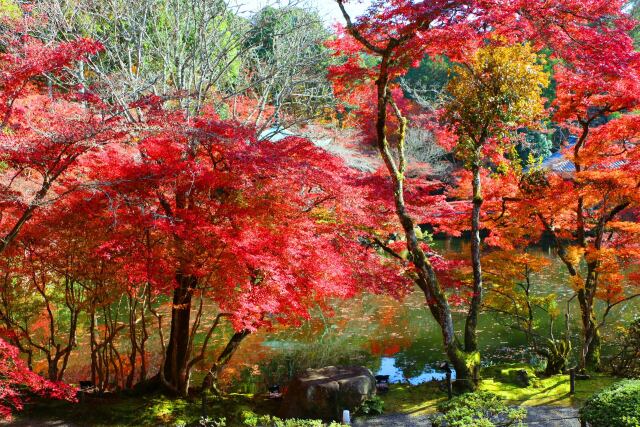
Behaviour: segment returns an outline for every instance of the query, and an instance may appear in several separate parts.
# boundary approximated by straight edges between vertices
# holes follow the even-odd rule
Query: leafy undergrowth
[[[481,382],[480,390],[492,392],[512,405],[533,406],[545,405],[568,406],[578,407],[594,393],[620,380],[613,377],[601,374],[592,374],[590,380],[576,380],[576,392],[572,397],[569,393],[569,375],[559,375],[546,378],[538,378],[528,365],[520,364],[512,364],[486,368],[482,374],[486,379]],[[391,413],[402,413],[416,415],[435,413],[438,404],[446,399],[446,393],[438,383],[427,383],[416,386],[401,384],[392,385],[390,391],[382,397],[385,403],[385,411]],[[525,388],[514,381],[515,372],[522,369],[526,370],[531,379],[531,384]]]

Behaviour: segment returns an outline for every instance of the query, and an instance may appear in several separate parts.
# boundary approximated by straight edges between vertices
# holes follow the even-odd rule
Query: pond
[[[295,328],[260,331],[245,340],[225,374],[229,386],[237,391],[256,392],[272,384],[282,384],[298,372],[306,368],[342,364],[368,366],[375,374],[389,375],[391,383],[405,382],[415,384],[444,378],[444,371],[439,367],[446,359],[442,349],[442,341],[439,328],[426,307],[423,294],[418,289],[401,301],[378,295],[366,295],[352,300],[335,302],[333,315],[323,315],[318,311],[310,320]],[[512,328],[511,318],[493,313],[483,313],[479,320],[479,345],[485,363],[512,361],[525,361],[533,364],[540,363],[526,352],[525,336]],[[555,293],[559,302],[567,300],[572,294],[565,268],[549,248],[541,247],[531,250],[550,259],[550,267],[533,276],[534,292],[540,295]],[[611,334],[617,323],[630,321],[639,308],[635,301],[615,310],[608,319],[603,336]],[[577,305],[574,298],[571,308],[570,324],[572,339],[578,344],[580,331]],[[445,252],[468,253],[467,243],[457,240],[438,243]],[[457,328],[464,323],[464,307],[459,307],[454,314]],[[558,333],[565,328],[564,320],[558,320],[556,327]],[[541,316],[540,327],[547,331],[548,325]],[[218,342],[223,343],[226,337],[220,336]]]

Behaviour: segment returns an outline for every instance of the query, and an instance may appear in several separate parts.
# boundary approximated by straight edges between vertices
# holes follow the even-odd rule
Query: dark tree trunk
[[[164,369],[164,381],[173,391],[185,396],[188,392],[189,380],[187,373],[187,367],[190,357],[188,353],[190,332],[190,321],[192,293],[196,285],[197,279],[192,276],[178,274],[176,278],[177,286],[174,291],[170,333],[166,353]]]
[[[138,349],[137,336],[137,332],[135,320],[136,308],[135,298],[131,295],[129,295],[129,338],[131,347],[129,357],[130,370],[127,376],[125,388],[130,389],[133,387],[136,370],[137,353]]]
[[[382,57],[379,78],[377,82],[378,94],[378,111],[376,127],[378,149],[391,177],[394,189],[394,197],[396,212],[406,237],[410,258],[416,269],[416,282],[423,292],[428,306],[433,316],[440,326],[445,352],[456,370],[456,387],[460,390],[476,390],[479,379],[480,355],[477,351],[465,352],[456,338],[450,305],[427,256],[422,249],[416,234],[416,223],[407,211],[404,196],[404,175],[406,168],[406,160],[404,152],[404,145],[406,133],[407,121],[392,101],[388,86],[388,74],[389,58],[386,52]],[[397,163],[391,154],[386,134],[387,105],[391,104],[400,123],[398,134],[398,158]]]
[[[581,310],[582,332],[583,343],[580,355],[580,362],[579,369],[582,373],[587,370],[600,370],[600,338],[592,305],[594,301],[581,289],[578,293],[578,298]]]
[[[587,277],[585,281],[584,289],[578,290],[578,299],[581,312],[583,343],[580,354],[579,369],[582,373],[588,370],[600,371],[601,367],[600,353],[601,349],[600,337],[598,327],[598,323],[594,311],[594,302],[597,283],[595,272],[597,265],[596,263],[589,263]]]
[[[98,353],[96,333],[97,322],[96,317],[95,309],[95,305],[92,304],[91,308],[90,317],[90,340],[91,362],[91,380],[93,385],[96,386],[101,382],[101,374],[99,379],[98,377],[99,368],[98,365]]]
[[[537,353],[545,358],[547,362],[547,365],[544,372],[546,376],[558,375],[564,372],[567,368],[569,360],[568,361],[572,348],[571,343],[568,337],[559,340],[551,339],[548,340],[548,345],[537,349]]]

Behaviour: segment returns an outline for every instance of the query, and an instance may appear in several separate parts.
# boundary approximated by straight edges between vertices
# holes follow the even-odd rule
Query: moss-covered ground
[[[620,379],[602,374],[592,374],[590,379],[584,380],[577,380],[575,394],[570,395],[569,375],[560,375],[548,377],[538,377],[528,365],[514,364],[485,368],[482,373],[483,380],[479,388],[494,393],[513,405],[532,406],[547,405],[579,407],[589,397],[596,392],[619,380]],[[404,385],[393,385],[388,393],[382,397],[385,402],[385,411],[409,414],[422,414],[435,412],[438,403],[447,397],[444,387],[437,383],[426,383],[418,386]],[[526,370],[531,379],[530,385],[525,387],[518,384],[516,379],[515,372],[522,369]]]
[[[159,394],[142,395],[121,394],[98,398],[86,398],[81,402],[73,403],[54,401],[35,401],[14,419],[16,425],[32,425],[37,422],[54,420],[61,425],[68,424],[75,426],[115,427],[124,426],[199,426],[202,418],[206,416],[212,421],[208,426],[216,426],[214,422],[224,418],[226,426],[241,426],[248,415],[257,414],[261,415],[272,414],[277,411],[277,403],[247,394],[231,394],[221,398],[209,399],[204,414],[200,398],[179,399]]]
[[[54,420],[76,426],[176,426],[199,425],[203,412],[200,398],[178,399],[156,394],[144,395],[120,394],[105,398],[87,398],[83,403],[71,403],[47,401],[34,402],[17,419],[19,425],[31,425],[28,420]],[[589,380],[577,380],[575,395],[569,395],[569,375],[559,375],[546,378],[538,377],[528,366],[515,364],[485,368],[482,373],[484,379],[479,389],[493,392],[512,404],[526,406],[550,405],[579,407],[592,394],[619,380],[605,375],[593,374]],[[438,403],[446,398],[446,392],[441,384],[432,382],[416,386],[405,384],[394,384],[388,393],[382,396],[386,413],[397,413],[419,415],[435,412]],[[209,400],[205,415],[214,420],[226,419],[226,426],[239,426],[246,425],[243,421],[256,415],[276,414],[278,403],[261,397],[247,394],[231,394],[222,398]],[[515,372],[522,369],[527,370],[531,379],[530,385],[525,387],[517,384]]]

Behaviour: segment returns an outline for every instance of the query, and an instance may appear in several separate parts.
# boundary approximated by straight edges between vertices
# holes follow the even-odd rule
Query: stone
[[[320,419],[327,421],[341,421],[343,410],[347,409],[353,413],[367,400],[373,397],[376,392],[376,380],[370,370],[364,367],[357,366],[341,367],[330,366],[318,369],[309,369],[294,378],[285,391],[280,415],[285,418],[297,418]]]
[[[516,376],[516,382],[519,386],[524,387],[529,387],[531,384],[531,380],[528,372],[524,369],[520,369],[515,372]]]

